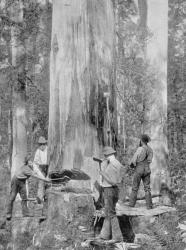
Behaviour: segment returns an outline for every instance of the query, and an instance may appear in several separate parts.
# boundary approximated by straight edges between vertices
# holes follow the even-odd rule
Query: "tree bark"
[[[54,0],[53,5],[53,13],[52,36],[50,92],[49,121],[49,151],[50,171],[53,170],[65,168],[69,169],[76,168],[85,170],[94,180],[98,178],[98,169],[92,159],[93,154],[98,155],[103,145],[108,145],[110,136],[110,144],[114,146],[117,133],[116,122],[113,115],[115,111],[114,70],[114,12],[112,0],[95,1],[95,0],[86,1],[88,0]],[[108,106],[106,102],[106,96],[108,99]]]
[[[12,157],[11,176],[13,176],[16,170],[22,166],[27,152],[27,133],[26,129],[27,125],[26,110],[25,96],[26,86],[25,80],[24,61],[25,58],[24,51],[25,50],[22,42],[19,37],[20,37],[21,30],[16,26],[12,26],[12,65],[15,70],[14,74],[14,81],[12,84],[13,88],[12,105],[12,126],[13,138]],[[14,2],[11,7],[11,20],[16,21],[14,22],[21,23],[23,20],[23,8],[22,1],[19,0]]]

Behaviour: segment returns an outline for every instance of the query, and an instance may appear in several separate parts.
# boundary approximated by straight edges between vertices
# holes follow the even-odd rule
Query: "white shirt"
[[[39,165],[46,165],[47,163],[47,149],[48,151],[47,145],[46,148],[42,151],[39,147],[36,151],[33,163],[33,169],[37,174],[39,176],[44,177],[44,176],[41,172],[39,168]]]
[[[100,176],[100,183],[102,187],[111,187],[112,185],[105,180],[104,177]],[[102,163],[101,165],[101,169],[104,173],[108,165],[108,160],[105,159]]]
[[[121,168],[122,166],[120,162],[116,159],[114,155],[112,155],[108,157],[107,158],[105,161],[104,160],[101,166],[102,171],[106,173],[110,180],[115,182],[120,183],[121,179]],[[101,186],[104,187],[111,187],[114,185],[110,184],[104,177],[101,180]]]
[[[42,150],[38,148],[36,151],[33,163],[34,166],[45,165],[47,164],[47,152],[48,148],[46,145],[46,147],[42,152]]]

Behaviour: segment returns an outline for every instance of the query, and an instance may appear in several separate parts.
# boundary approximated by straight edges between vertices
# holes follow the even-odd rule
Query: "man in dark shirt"
[[[140,145],[134,155],[131,161],[131,166],[135,168],[135,172],[134,174],[133,181],[132,190],[130,198],[130,202],[129,206],[134,207],[136,203],[138,190],[140,185],[141,179],[143,182],[145,192],[145,196],[147,209],[151,209],[152,207],[152,202],[150,184],[150,176],[151,172],[150,168],[150,164],[152,161],[153,156],[153,152],[151,148],[147,145],[150,141],[150,137],[145,134],[141,136]]]
[[[26,156],[24,165],[19,169],[16,171],[11,181],[11,188],[9,200],[7,206],[7,217],[6,215],[7,220],[10,220],[12,216],[12,212],[13,206],[14,201],[18,193],[19,193],[22,200],[21,202],[22,208],[22,213],[24,217],[30,216],[29,211],[28,213],[27,200],[26,181],[30,176],[32,176],[41,180],[48,182],[50,182],[50,178],[46,178],[40,173],[33,171],[33,164],[31,160],[31,157],[27,157]]]

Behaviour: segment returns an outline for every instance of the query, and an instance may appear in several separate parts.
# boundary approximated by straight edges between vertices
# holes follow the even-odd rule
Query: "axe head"
[[[96,157],[93,157],[93,160],[99,163],[102,163],[102,160]]]

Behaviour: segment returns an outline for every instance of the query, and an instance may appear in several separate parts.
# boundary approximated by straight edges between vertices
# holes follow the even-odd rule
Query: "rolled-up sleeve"
[[[37,150],[35,154],[34,161],[33,160],[34,165],[38,165],[37,166],[40,164],[40,157],[39,150]]]
[[[27,166],[24,166],[22,173],[22,175],[26,176],[27,177],[33,176],[34,175],[34,171],[32,170],[30,170],[32,169]]]
[[[142,147],[138,147],[138,148],[131,160],[130,165],[132,162],[135,167],[138,159],[138,158],[140,155],[143,149]]]
[[[39,150],[37,150],[34,157],[33,166],[34,171],[37,172],[39,171],[40,157]]]

